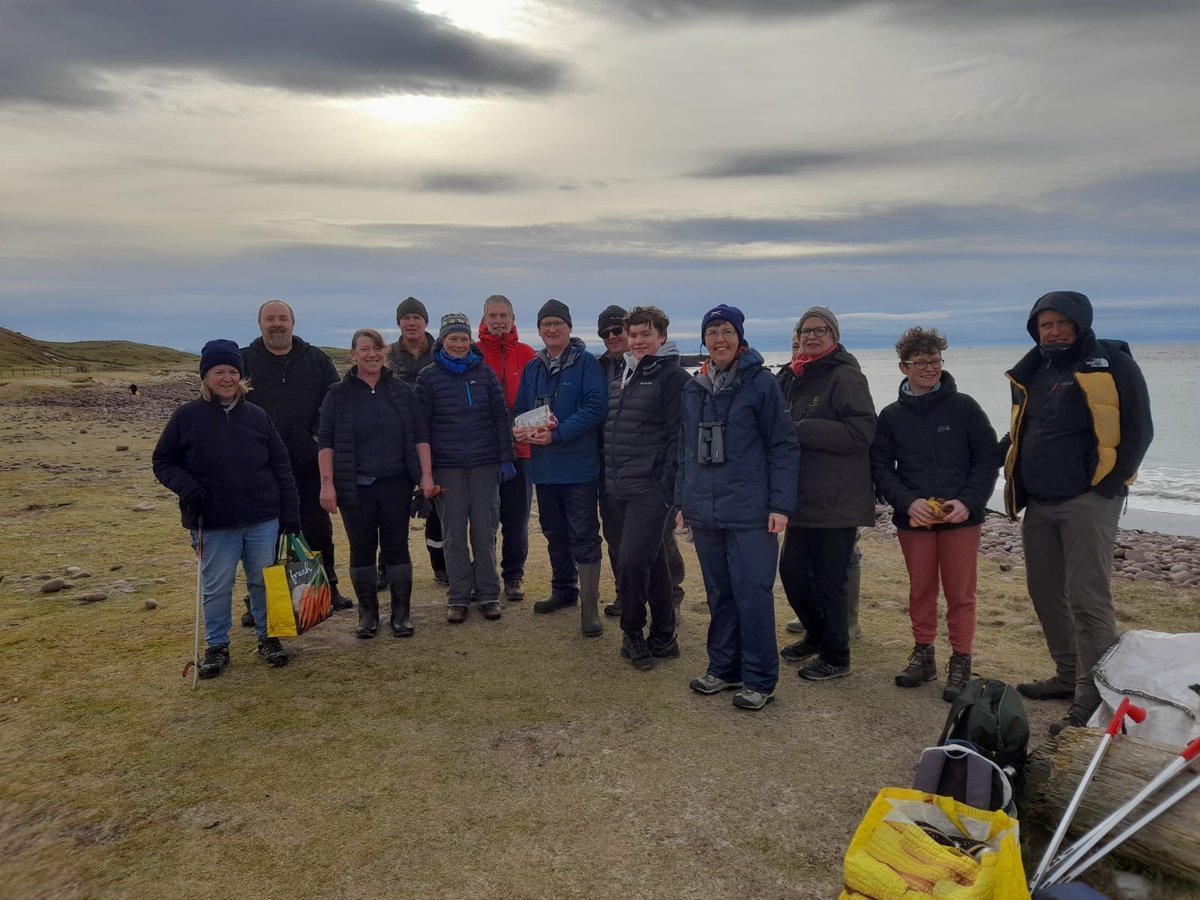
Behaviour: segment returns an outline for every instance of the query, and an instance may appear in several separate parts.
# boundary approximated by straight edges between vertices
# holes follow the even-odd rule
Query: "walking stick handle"
[[[1127,697],[1123,698],[1106,730],[1108,735],[1115,736],[1120,730],[1124,719],[1127,715],[1134,723],[1142,723],[1148,714],[1145,708],[1134,705]]]
[[[1200,753],[1200,736],[1193,740],[1181,751],[1180,756],[1185,760],[1189,762],[1197,757]]]

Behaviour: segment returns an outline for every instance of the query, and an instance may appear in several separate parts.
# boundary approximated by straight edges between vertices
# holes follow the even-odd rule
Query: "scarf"
[[[481,359],[481,355],[472,348],[465,357],[457,358],[449,355],[444,347],[438,349],[433,355],[436,361],[449,371],[455,374],[463,374],[470,364]]]
[[[790,366],[792,370],[797,377],[802,377],[806,365],[821,359],[827,356],[835,350],[839,345],[835,344],[829,348],[816,356],[806,356],[802,351],[798,351],[793,357]]]

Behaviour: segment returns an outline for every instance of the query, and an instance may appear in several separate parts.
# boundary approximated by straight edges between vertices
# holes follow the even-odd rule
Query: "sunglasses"
[[[607,339],[612,337],[619,336],[623,333],[623,327],[613,327],[599,332],[599,336],[603,339]]]

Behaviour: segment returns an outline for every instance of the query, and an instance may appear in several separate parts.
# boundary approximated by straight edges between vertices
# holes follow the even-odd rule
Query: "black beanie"
[[[429,314],[424,304],[416,298],[409,296],[397,306],[396,317],[398,326],[402,317],[411,314],[416,314],[420,316],[424,319],[427,325],[429,321]]]
[[[549,317],[554,317],[561,318],[566,323],[569,328],[573,326],[569,309],[567,305],[555,299],[549,299],[539,310],[537,316],[537,325],[540,327],[542,320]]]
[[[598,333],[602,333],[606,329],[619,326],[623,328],[625,319],[629,315],[626,309],[616,305],[610,305],[601,312],[598,318],[597,323]]]
[[[202,379],[211,368],[220,365],[230,365],[236,368],[240,375],[244,370],[243,358],[237,343],[231,340],[223,339],[215,339],[206,343],[202,349],[199,367],[199,372]]]

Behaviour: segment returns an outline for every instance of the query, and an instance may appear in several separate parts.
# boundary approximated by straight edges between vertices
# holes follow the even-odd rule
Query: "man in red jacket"
[[[528,531],[531,503],[531,485],[526,470],[531,448],[525,443],[516,443],[516,477],[500,485],[500,522],[502,531],[501,572],[506,600],[517,601],[524,599],[523,577],[528,550]],[[479,326],[478,343],[486,364],[494,371],[501,385],[511,416],[524,367],[536,355],[533,347],[519,341],[512,304],[505,295],[495,294],[485,300],[482,319]]]

